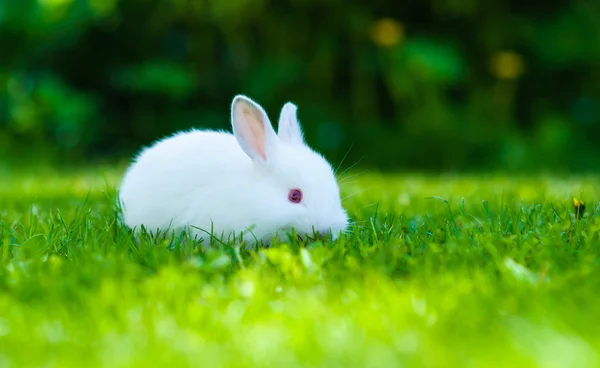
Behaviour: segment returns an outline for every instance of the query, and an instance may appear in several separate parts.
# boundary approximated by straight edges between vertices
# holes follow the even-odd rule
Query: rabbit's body
[[[331,230],[342,231],[347,225],[347,217],[340,204],[337,184],[328,163],[319,155],[297,141],[290,144],[279,144],[277,137],[268,133],[268,119],[264,124],[266,130],[261,137],[261,129],[240,127],[237,135],[224,132],[197,130],[181,132],[160,141],[142,151],[126,173],[119,193],[125,222],[129,227],[138,229],[143,225],[148,231],[189,229],[191,233],[201,238],[207,238],[210,234],[224,240],[243,235],[243,239],[250,242],[256,240],[268,242],[274,235],[284,239],[287,232],[294,228],[301,234],[310,232],[309,227],[319,232]],[[300,203],[291,203],[287,192],[298,187],[304,188],[304,201]],[[265,112],[243,99],[243,104],[244,112]],[[252,146],[262,141],[267,145],[254,151]],[[320,198],[319,191],[326,192],[329,199]],[[235,130],[235,103],[232,109]],[[258,133],[262,140],[252,138]],[[307,210],[309,204],[314,212]],[[250,115],[251,120],[259,115]]]
[[[125,212],[125,223],[143,225],[149,230],[173,228],[178,229],[190,219],[195,219],[194,226],[207,231],[211,231],[211,219],[218,224],[226,219],[232,230],[241,226],[232,221],[232,206],[225,201],[214,205],[215,188],[221,191],[234,190],[239,175],[252,175],[252,162],[239,147],[233,135],[228,133],[195,130],[185,133],[180,133],[160,141],[144,151],[127,173],[120,192],[122,197],[138,202],[146,202],[145,207],[137,206]],[[173,212],[164,210],[173,206],[182,210]],[[189,160],[189,156],[207,158],[204,160]],[[161,188],[160,196],[156,191],[157,186]],[[212,175],[213,172],[219,172],[218,176]],[[219,160],[215,159],[216,155],[220,156]]]

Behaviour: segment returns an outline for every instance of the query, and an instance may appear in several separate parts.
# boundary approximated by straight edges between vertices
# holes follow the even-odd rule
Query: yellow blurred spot
[[[522,75],[524,71],[524,62],[522,57],[518,54],[513,52],[507,51],[501,51],[503,52],[498,52],[492,56],[491,61],[491,70],[492,74],[498,78],[503,79],[516,79]]]
[[[573,197],[573,204],[575,212],[577,218],[581,218],[582,217],[585,210],[585,204],[583,201],[576,199],[578,198]]]
[[[388,18],[384,18],[375,22],[371,28],[370,33],[372,41],[379,46],[384,47],[388,47],[396,45],[400,43],[404,40],[404,26],[399,22],[395,20]]]

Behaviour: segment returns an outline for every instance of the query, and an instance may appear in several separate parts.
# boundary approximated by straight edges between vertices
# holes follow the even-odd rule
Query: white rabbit
[[[334,240],[348,225],[348,216],[342,206],[336,178],[329,163],[305,144],[301,128],[296,116],[297,108],[293,103],[286,103],[281,110],[277,135],[263,108],[246,96],[236,95],[231,106],[231,118],[233,134],[221,131],[197,130],[177,133],[142,150],[126,172],[119,190],[123,219],[128,227],[137,230],[143,225],[147,231],[187,230],[198,239],[209,240],[211,236],[226,241],[235,238],[254,245],[258,242],[270,243],[274,236],[284,241],[293,228],[298,236],[331,233]]]

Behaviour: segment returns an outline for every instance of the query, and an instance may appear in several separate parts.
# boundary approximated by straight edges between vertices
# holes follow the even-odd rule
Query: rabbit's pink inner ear
[[[262,116],[260,112],[255,109],[248,106],[243,107],[243,112],[248,122],[247,126],[250,131],[250,138],[252,141],[252,145],[255,151],[266,161],[266,144],[265,128]]]
[[[248,149],[259,155],[263,160],[267,160],[266,149],[266,142],[265,123],[261,112],[257,109],[245,102],[240,102],[238,108],[238,118],[240,118],[236,124],[237,132]],[[252,157],[252,153],[246,152]]]

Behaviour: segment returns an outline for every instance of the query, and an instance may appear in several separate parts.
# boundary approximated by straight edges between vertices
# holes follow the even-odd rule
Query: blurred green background
[[[381,0],[161,0],[1,0],[0,5],[0,153],[3,163],[28,162],[61,165],[80,165],[128,160],[140,147],[177,130],[198,127],[229,129],[228,113],[231,100],[236,93],[247,94],[264,106],[275,124],[282,104],[289,100],[297,103],[309,143],[338,164],[352,146],[345,163],[385,170],[534,170],[577,171],[595,170],[600,161],[600,69],[600,1],[444,0],[397,1]]]

